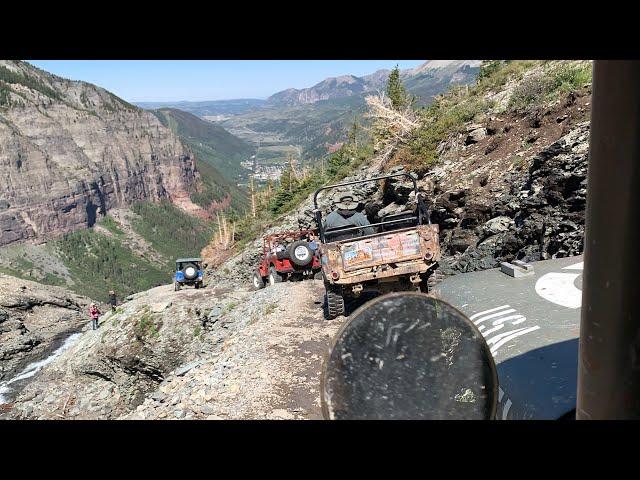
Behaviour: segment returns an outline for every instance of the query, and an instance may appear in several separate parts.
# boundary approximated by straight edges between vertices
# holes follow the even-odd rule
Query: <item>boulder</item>
[[[166,302],[162,302],[156,303],[151,305],[150,309],[152,313],[161,313],[172,305],[172,301],[164,301]]]
[[[483,230],[486,235],[493,235],[507,231],[513,222],[511,218],[504,216],[500,216],[492,219],[486,222],[483,227]]]
[[[468,131],[467,135],[464,141],[464,145],[471,145],[477,143],[483,139],[487,137],[487,128],[480,126],[472,130]]]

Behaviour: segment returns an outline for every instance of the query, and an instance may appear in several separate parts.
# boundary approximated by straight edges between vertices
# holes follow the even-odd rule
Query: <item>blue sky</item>
[[[85,81],[96,84],[131,102],[160,101],[164,102],[186,100],[194,101],[245,98],[265,98],[272,94],[287,88],[304,88],[312,86],[327,77],[349,74],[362,76],[383,68],[389,69],[398,64],[401,69],[412,68],[421,64],[424,60],[282,60],[193,61],[179,60],[174,61],[100,60],[45,60],[29,60],[29,62],[42,69],[66,78]]]

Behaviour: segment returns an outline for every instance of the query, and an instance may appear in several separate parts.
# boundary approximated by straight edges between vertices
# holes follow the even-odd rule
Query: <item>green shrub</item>
[[[162,320],[154,318],[154,315],[150,313],[146,306],[141,312],[134,325],[134,334],[137,340],[143,341],[147,336],[157,337],[159,336],[159,332],[163,324]]]
[[[124,235],[124,231],[120,228],[117,222],[110,216],[106,216],[97,223],[102,226],[111,232],[118,236]]]

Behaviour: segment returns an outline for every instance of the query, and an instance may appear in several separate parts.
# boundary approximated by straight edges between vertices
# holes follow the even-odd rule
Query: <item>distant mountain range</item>
[[[274,106],[292,106],[315,103],[319,101],[364,94],[371,93],[384,89],[391,70],[383,69],[362,77],[350,75],[328,78],[309,88],[301,89],[288,89],[277,93],[268,98],[266,104]],[[401,71],[401,78],[410,92],[420,97],[423,103],[427,103],[433,95],[438,93],[451,84],[460,83],[467,83],[474,80],[482,61],[472,60],[453,60],[445,61],[437,60],[427,62],[415,68]]]
[[[137,103],[140,107],[150,109],[169,108],[182,110],[224,127],[232,134],[256,146],[299,146],[304,158],[311,159],[325,155],[346,137],[346,129],[365,109],[365,96],[385,89],[390,70],[383,69],[361,77],[349,75],[328,78],[308,88],[299,89],[291,88],[275,93],[265,100],[257,99],[244,99],[189,102],[153,102]],[[478,60],[430,60],[414,68],[401,71],[401,78],[408,91],[416,97],[417,105],[428,105],[435,96],[446,91],[453,85],[470,84],[475,80],[482,62]],[[217,165],[223,173],[228,174],[230,169]]]
[[[266,100],[260,99],[233,99],[229,100],[199,101],[161,102],[140,102],[135,104],[144,109],[153,110],[164,108],[179,109],[191,113],[200,117],[217,116],[225,116],[242,114],[260,107],[266,103]]]

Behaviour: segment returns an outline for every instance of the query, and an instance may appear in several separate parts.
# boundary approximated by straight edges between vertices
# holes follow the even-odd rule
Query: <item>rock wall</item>
[[[0,381],[6,380],[29,363],[41,359],[48,351],[55,340],[59,337],[77,330],[88,321],[87,307],[90,300],[57,287],[50,287],[0,274]]]
[[[486,197],[474,195],[472,190],[464,190],[442,193],[436,197],[432,220],[441,225],[441,241],[447,256],[442,263],[443,272],[449,274],[498,267],[500,262],[516,259],[531,261],[578,255],[583,252],[587,181],[588,136],[589,123],[582,123],[569,133],[542,150],[531,159],[531,165],[524,173],[512,172],[505,175],[505,183],[511,187],[492,202]]]
[[[0,61],[0,87],[4,94],[0,109],[0,246],[31,239],[44,240],[64,232],[91,226],[111,208],[127,206],[137,201],[185,197],[198,178],[193,155],[171,131],[162,126],[155,116],[130,105],[102,89],[87,83],[66,80],[39,70],[24,62]]]

